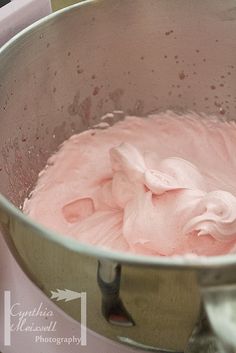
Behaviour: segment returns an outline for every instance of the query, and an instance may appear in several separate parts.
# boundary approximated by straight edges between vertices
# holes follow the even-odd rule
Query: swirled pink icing
[[[65,235],[76,238],[81,242],[102,246],[122,251],[131,251],[136,253],[167,256],[192,253],[199,255],[218,255],[236,251],[236,122],[222,122],[214,117],[208,118],[191,113],[181,117],[171,112],[168,112],[146,118],[128,117],[124,120],[104,130],[94,129],[73,136],[61,146],[60,150],[50,158],[48,165],[40,174],[37,184],[30,198],[25,200],[24,212],[45,225]]]

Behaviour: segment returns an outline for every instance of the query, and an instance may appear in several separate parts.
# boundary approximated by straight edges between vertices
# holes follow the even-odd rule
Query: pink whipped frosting
[[[46,226],[67,236],[75,238],[82,242],[106,247],[121,251],[131,251],[135,253],[166,256],[186,254],[209,255],[218,255],[236,251],[236,123],[220,121],[213,117],[208,118],[191,113],[181,117],[171,112],[168,112],[146,118],[129,117],[104,130],[97,129],[84,132],[73,136],[62,145],[59,151],[49,159],[47,167],[41,172],[36,186],[29,199],[25,199],[24,212]]]

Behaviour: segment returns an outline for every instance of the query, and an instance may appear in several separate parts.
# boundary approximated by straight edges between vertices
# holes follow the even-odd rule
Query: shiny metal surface
[[[117,341],[152,350],[165,350],[184,351],[199,316],[201,296],[199,288],[199,281],[202,272],[220,268],[227,272],[236,273],[232,268],[236,263],[236,257],[232,255],[209,258],[164,258],[126,255],[82,245],[52,232],[31,221],[17,209],[29,193],[37,179],[37,175],[52,152],[56,150],[61,142],[75,132],[83,131],[97,122],[107,112],[121,110],[128,114],[144,116],[150,113],[170,109],[180,112],[192,110],[234,119],[236,111],[236,48],[235,44],[236,16],[234,0],[195,1],[181,0],[168,2],[164,0],[102,0],[83,2],[52,15],[18,35],[0,50],[0,193],[0,218],[6,240],[22,266],[40,288],[49,296],[51,290],[60,287],[78,291],[86,291],[88,295],[88,328]],[[106,321],[101,312],[102,294],[97,282],[98,262],[103,258],[120,264],[122,268],[119,295],[126,309],[136,324],[129,327],[113,325]],[[75,303],[58,303],[73,319],[80,320],[80,314]],[[112,275],[108,267],[104,273],[104,277]]]

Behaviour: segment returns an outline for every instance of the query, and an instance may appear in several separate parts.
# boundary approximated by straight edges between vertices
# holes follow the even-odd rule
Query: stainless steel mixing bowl
[[[236,112],[236,9],[234,0],[125,0],[102,0],[84,2],[51,15],[26,29],[5,45],[0,51],[0,193],[0,217],[3,234],[12,251],[25,271],[48,296],[57,288],[66,288],[79,292],[88,292],[87,322],[89,328],[113,340],[152,350],[194,351],[194,342],[201,342],[201,327],[196,325],[205,309],[213,329],[225,346],[236,346],[236,288],[236,255],[207,258],[168,258],[136,256],[108,251],[83,245],[44,228],[23,215],[18,208],[37,180],[38,173],[61,142],[73,133],[82,131],[93,125],[107,112],[121,110],[126,113],[144,116],[150,113],[171,109],[178,112],[192,111],[211,113],[234,120]],[[75,301],[56,303],[75,320],[80,320],[80,305]],[[200,310],[202,301],[204,310]]]

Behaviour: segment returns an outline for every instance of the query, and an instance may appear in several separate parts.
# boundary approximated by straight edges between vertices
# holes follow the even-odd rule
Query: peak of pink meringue
[[[24,211],[39,222],[79,241],[123,251],[131,251],[138,254],[144,254],[168,256],[192,253],[199,255],[217,255],[236,251],[236,183],[235,179],[236,157],[231,151],[236,150],[236,124],[223,122],[212,118],[207,119],[191,114],[181,118],[170,111],[147,119],[130,117],[105,130],[88,131],[74,136],[63,144],[58,153],[53,156],[53,162],[40,176],[31,198],[25,201]]]

